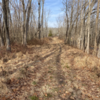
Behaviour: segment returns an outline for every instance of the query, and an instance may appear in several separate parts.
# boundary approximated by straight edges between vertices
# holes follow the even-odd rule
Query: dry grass
[[[43,39],[39,40],[41,39],[36,39],[30,40],[27,42],[29,46],[30,45],[40,45],[47,44],[53,39],[49,38],[45,38]]]
[[[2,66],[2,68],[0,68],[0,100],[13,100],[12,97],[16,100],[30,100],[36,98],[39,100],[90,100],[99,100],[100,98],[100,59],[97,58],[86,54],[80,50],[64,45],[62,40],[60,40],[56,37],[52,38],[48,38],[50,39],[45,38],[43,44],[40,44],[40,41],[36,40],[35,39],[36,43],[34,45],[30,44],[29,46],[25,47],[24,47],[20,45],[12,45],[12,52],[8,53],[7,54],[6,52],[0,61],[0,66]],[[48,40],[48,44],[46,44],[47,42]]]

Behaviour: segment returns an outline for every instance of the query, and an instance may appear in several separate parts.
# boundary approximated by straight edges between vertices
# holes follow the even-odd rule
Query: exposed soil
[[[94,56],[85,54],[84,52],[75,48],[73,48],[64,44],[62,40],[61,40],[56,37],[48,39],[45,39],[44,42],[38,42],[38,44],[35,43],[34,46],[29,40],[28,44],[29,43],[27,47],[24,47],[20,45],[16,44],[17,45],[12,45],[12,50],[10,53],[5,51],[5,47],[0,52],[0,100],[100,100],[100,60]],[[39,40],[35,40],[36,42]]]

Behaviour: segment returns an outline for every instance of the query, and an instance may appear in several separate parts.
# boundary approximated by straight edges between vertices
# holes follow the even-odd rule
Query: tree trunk
[[[66,21],[67,24],[66,29],[66,33],[65,44],[68,42],[68,31],[69,25],[68,16],[68,12],[67,14],[68,9],[67,4],[68,6],[67,1],[67,0],[66,1],[66,17],[67,23]]]
[[[22,39],[23,41],[23,45],[26,46],[27,44],[27,36],[29,24],[29,21],[31,9],[31,1],[33,0],[29,0],[28,3],[28,10],[25,9],[25,5],[24,0],[22,0],[23,10],[23,17],[24,21],[23,26],[23,39]],[[26,11],[27,11],[27,12],[26,13]]]
[[[2,0],[2,2],[3,14],[5,27],[6,41],[6,45],[7,45],[6,49],[10,51],[11,51],[10,43],[9,32],[9,25],[8,20],[9,22],[9,16],[8,18],[9,14],[8,16],[8,10],[7,10],[9,7],[9,0]]]
[[[43,21],[44,17],[43,14],[44,16],[44,0],[42,0],[42,15],[41,24],[42,32],[42,36],[44,37],[43,31],[44,19]]]
[[[26,13],[24,0],[22,0],[23,12],[23,21],[24,19],[23,24],[23,40],[22,38],[23,42],[22,40],[23,45],[26,45],[27,44],[26,39]]]
[[[98,50],[97,57],[100,58],[100,43],[99,45],[99,49]]]
[[[1,47],[5,46],[4,45],[4,43],[2,35],[2,30],[1,25],[2,27],[1,23],[2,13],[0,16],[0,37]]]
[[[26,41],[25,42],[27,45],[27,36],[29,28],[29,21],[31,9],[31,1],[33,0],[29,0],[28,7],[28,12],[26,21],[26,25],[25,38]]]
[[[90,17],[91,13],[90,8],[91,0],[89,0],[89,9],[87,22],[88,30],[88,35],[87,44],[86,53],[89,54],[89,48],[90,44],[89,46],[90,42]]]
[[[93,55],[96,56],[97,54],[97,41],[98,29],[98,24],[99,12],[99,8],[100,0],[98,0],[97,9],[96,21],[95,26],[95,37],[94,46],[94,50]]]
[[[80,37],[82,40],[80,42],[80,46],[83,51],[84,48],[83,42],[84,38],[83,27],[83,7],[82,9],[83,4],[83,0],[82,0],[81,5],[81,30]]]
[[[84,20],[83,27],[84,27],[83,30],[84,28],[83,35],[84,33],[83,42],[83,49],[85,53],[85,45],[86,47],[85,42],[86,40],[85,35],[86,31],[84,30],[86,29],[85,26],[85,17],[84,15]],[[85,15],[86,9],[86,5],[85,7],[86,3],[86,0],[85,1],[84,9],[84,13]]]
[[[78,22],[79,10],[79,1],[81,0],[78,0],[77,13],[76,23],[75,30],[75,34],[77,34],[77,26]],[[80,39],[78,39],[78,45],[77,45],[79,49],[80,47]],[[75,39],[76,39],[76,38],[75,37]]]
[[[39,39],[41,39],[41,35],[40,24],[40,17],[41,5],[40,0],[38,0],[38,27]]]
[[[73,0],[73,2],[71,8],[71,16],[70,23],[70,27],[74,28],[73,27],[73,14],[74,8],[73,10],[74,6],[75,0]],[[71,31],[72,29],[68,31],[68,44],[72,45],[71,44]]]

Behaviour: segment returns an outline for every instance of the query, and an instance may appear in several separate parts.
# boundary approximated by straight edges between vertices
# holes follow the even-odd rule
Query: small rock
[[[73,92],[74,90],[71,88],[68,89],[69,92]]]
[[[3,79],[3,82],[7,84],[10,84],[11,83],[11,79],[7,78],[8,79]]]
[[[23,53],[21,52],[18,53],[14,56],[18,57],[22,57],[23,55]]]
[[[97,76],[100,77],[100,73],[97,73]]]
[[[66,95],[67,94],[70,92],[66,91]]]
[[[4,94],[8,93],[9,90],[8,89],[6,85],[7,84],[2,83],[1,81],[0,83],[0,94]],[[1,100],[1,99],[0,98],[0,100]]]
[[[8,60],[9,59],[5,58],[3,59],[3,63],[8,62]]]
[[[16,55],[12,55],[12,58],[16,58]]]

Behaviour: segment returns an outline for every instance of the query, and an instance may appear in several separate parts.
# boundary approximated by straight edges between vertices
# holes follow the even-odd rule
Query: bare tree
[[[72,0],[68,1],[70,0],[63,0],[64,10],[65,8],[66,20],[67,25],[66,30],[67,30],[66,32],[66,36],[67,44],[72,45],[70,46],[78,47],[78,48],[83,50],[87,52],[86,53],[90,54],[89,53],[89,50],[94,42],[94,35],[96,34],[96,30],[95,33],[91,30],[93,30],[94,21],[92,19],[91,21],[91,16],[95,16],[95,15],[97,12],[99,16],[99,12],[100,11],[96,12],[98,10],[95,5],[96,5],[98,0]],[[97,27],[98,21],[96,17],[96,23],[95,21],[96,27]],[[97,39],[95,39],[96,40],[95,42],[97,46]],[[77,10],[72,10],[75,9]],[[97,30],[97,28],[95,29]],[[98,34],[98,31],[97,32]],[[97,49],[96,50],[97,52]]]
[[[85,29],[86,20],[85,22],[85,15],[84,18],[83,21],[84,19],[83,24],[83,49],[85,53],[85,40],[86,42],[85,36],[86,30],[85,32],[86,27]],[[85,0],[83,8],[84,12],[84,16],[86,11],[86,0]]]
[[[9,17],[8,13],[9,5],[9,0],[2,0],[2,7],[3,11],[4,23],[6,36],[6,42],[7,48],[6,46],[7,50],[11,51],[9,50],[11,50],[10,43],[9,30]]]
[[[82,0],[81,5],[81,14],[80,19],[81,17],[81,27],[80,38],[81,38],[80,41],[80,47],[83,51],[84,49],[84,45],[83,44],[84,40],[83,42],[84,38],[83,27],[83,7],[82,9],[83,4],[83,0]]]
[[[66,30],[66,34],[65,43],[67,43],[68,38],[67,40],[68,37],[68,33],[69,25],[68,12],[68,0],[66,0],[66,4],[65,2],[66,6],[66,11],[65,9],[66,17],[67,21],[66,19],[67,23],[66,21],[67,25],[66,28],[67,26]]]
[[[94,51],[93,53],[96,57],[97,53],[97,41],[98,29],[98,24],[99,12],[99,8],[100,0],[98,0],[97,9],[96,21],[95,26],[95,34],[94,47]]]
[[[38,27],[39,39],[41,38],[41,32],[40,27],[41,29],[40,22],[40,17],[41,5],[40,1],[42,0],[38,0]]]
[[[91,5],[91,0],[89,0],[89,9],[87,22],[88,30],[88,35],[87,44],[86,53],[89,54],[89,50],[90,44],[89,46],[90,42],[90,17],[91,13],[90,8],[91,8],[90,3]]]
[[[43,30],[44,18],[44,0],[42,0],[42,12],[41,25],[42,31],[42,35],[44,38]]]
[[[31,7],[31,1],[33,0],[28,0],[28,8],[25,9],[25,4],[24,0],[22,0],[23,10],[23,18],[24,22],[23,23],[23,45],[27,45],[27,40],[28,28],[30,15]]]
[[[4,43],[2,35],[2,27],[1,22],[2,14],[0,14],[0,37],[1,47],[5,46],[4,45]]]
[[[50,10],[45,10],[44,15],[44,22],[45,26],[44,24],[45,28],[45,32],[44,33],[47,38],[48,36],[48,20],[50,16]]]
[[[76,20],[75,33],[75,35],[78,31],[78,22],[79,10],[79,6],[80,0],[78,0],[77,10],[76,14],[77,14]],[[80,36],[78,39],[78,48],[80,48]]]
[[[72,0],[71,9],[71,10],[70,23],[70,27],[68,31],[68,38],[67,43],[71,44],[70,43],[71,37],[71,33],[73,26],[73,16],[74,8],[75,0]]]

